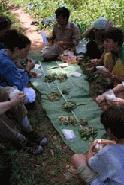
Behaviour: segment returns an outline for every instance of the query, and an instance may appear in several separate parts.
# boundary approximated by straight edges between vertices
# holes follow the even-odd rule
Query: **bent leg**
[[[97,174],[91,169],[90,168],[87,163],[86,156],[82,154],[74,154],[71,159],[72,161],[73,166],[75,167],[81,179],[85,181],[86,183],[90,183],[96,178]]]
[[[8,119],[8,117],[4,114],[0,116],[0,137],[6,140],[12,141],[16,141],[18,137],[18,133],[19,133],[15,126],[15,124],[12,120]]]

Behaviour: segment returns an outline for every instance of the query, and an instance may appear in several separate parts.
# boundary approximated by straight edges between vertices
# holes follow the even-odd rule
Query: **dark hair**
[[[114,28],[116,27],[112,28],[104,33],[104,40],[108,39],[112,39],[113,41],[118,43],[119,46],[121,46],[123,42],[123,31],[119,28]]]
[[[0,31],[5,30],[3,29],[8,29],[11,25],[12,24],[10,19],[6,16],[0,16]]]
[[[69,12],[68,8],[62,7],[58,7],[60,8],[56,9],[55,14],[56,14],[56,18],[58,18],[60,16],[69,18],[70,14],[70,10]]]
[[[109,129],[110,129],[110,130],[114,136],[118,139],[120,139],[124,138],[124,106],[120,105],[122,106],[115,106],[111,107],[101,114],[101,122],[104,126],[106,130]]]
[[[95,40],[95,31],[96,30],[93,29],[89,30],[88,35],[87,33],[86,38],[88,38],[90,40]]]
[[[20,49],[23,49],[24,48],[30,44],[31,44],[31,42],[28,37],[27,37],[23,34],[14,29],[6,31],[3,37],[4,46],[6,49],[10,49],[12,52],[16,46],[18,48]]]

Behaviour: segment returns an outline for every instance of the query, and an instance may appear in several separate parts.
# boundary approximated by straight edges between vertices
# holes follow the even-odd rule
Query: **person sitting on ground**
[[[3,37],[4,33],[8,30],[11,29],[11,24],[12,24],[10,19],[6,16],[0,16],[0,49],[3,49],[4,48]]]
[[[6,87],[7,86],[14,86],[18,89],[22,91],[26,88],[28,87],[30,79],[29,78],[30,71],[31,71],[34,66],[35,65],[31,62],[27,62],[25,69],[19,69],[16,65],[17,60],[20,59],[25,59],[27,56],[29,52],[31,44],[31,41],[26,36],[21,33],[20,33],[16,30],[12,29],[7,31],[6,31],[4,35],[4,45],[5,49],[1,49],[0,52],[0,86]],[[35,91],[31,88],[27,91],[31,90],[30,91],[33,97],[32,101],[35,101]],[[28,93],[27,95],[27,103],[29,102],[33,103],[29,100]]]
[[[104,43],[105,41],[107,46],[108,44],[108,49],[109,47],[111,52],[106,53],[104,57],[104,67],[107,69],[105,70],[107,71],[101,70],[102,75],[103,73],[104,77],[106,77],[110,78],[113,83],[113,84],[117,84],[123,81],[124,77],[124,67],[122,55],[122,51],[123,37],[123,31],[121,29],[117,28],[113,28],[107,31],[106,32],[104,36]]]
[[[108,107],[116,105],[124,105],[124,83],[122,82],[123,83],[119,84],[112,89],[111,89],[108,91],[96,97],[96,101],[98,104],[103,110],[108,109]]]
[[[34,149],[32,149],[32,153],[34,154],[38,154],[43,152],[43,150],[42,146],[46,145],[47,143],[48,142],[46,137],[40,137],[32,128],[32,126],[31,126],[27,116],[27,111],[24,105],[25,97],[25,95],[21,92],[19,92],[15,94],[12,91],[11,93],[12,88],[10,87],[6,87],[4,88],[0,87],[0,137],[4,144],[9,141],[9,142],[17,145],[14,145],[20,148],[25,148],[29,143],[31,147],[32,142],[34,146]]]
[[[24,87],[28,86],[29,80],[29,76],[28,74],[32,68],[32,64],[28,63],[25,70],[26,71],[18,69],[15,63],[19,58],[26,58],[29,52],[31,44],[31,41],[24,35],[20,33],[16,30],[8,30],[4,35],[4,43],[5,49],[0,50],[0,86],[16,86],[19,90],[23,90]]]
[[[90,29],[86,30],[83,34],[83,37],[87,38],[89,41],[86,46],[86,53],[85,55],[91,59],[98,59],[98,60],[100,59],[102,54],[104,51],[103,41],[104,35],[104,31],[108,30],[109,29],[113,26],[112,22],[103,17],[99,17],[92,25]]]
[[[74,154],[72,157],[72,162],[73,166],[77,169],[78,172],[80,177],[87,183],[91,185],[102,185],[118,185],[116,184],[123,185],[124,183],[124,177],[123,173],[124,169],[124,162],[123,158],[124,152],[124,106],[116,106],[110,108],[106,111],[102,113],[101,118],[101,122],[104,126],[107,133],[110,138],[111,139],[116,141],[116,144],[109,144],[107,145],[99,151],[94,156],[90,156],[87,154]]]
[[[70,11],[67,9],[69,8],[61,7],[57,9],[56,9],[55,13],[56,15],[56,19],[57,23],[55,25],[53,29],[52,42],[53,44],[48,47],[45,49],[43,51],[42,55],[45,60],[51,60],[58,59],[56,58],[60,56],[59,55],[63,53],[63,51],[69,49],[67,50],[72,50],[74,49],[76,45],[78,45],[80,38],[80,32],[78,27],[73,23],[68,22],[69,17],[70,15]]]
[[[7,16],[0,16],[0,49],[4,49],[4,39],[5,37],[4,36],[5,32],[11,29],[12,22],[11,21]],[[20,68],[24,67],[22,65],[22,61],[20,64],[20,61],[16,61],[18,62],[15,62],[18,68],[19,66],[19,68],[22,67]],[[38,76],[33,72],[30,72],[30,76],[33,77],[31,76],[35,77]],[[24,58],[23,61],[25,62],[25,66],[27,62],[32,60],[27,58],[26,57],[26,62]]]

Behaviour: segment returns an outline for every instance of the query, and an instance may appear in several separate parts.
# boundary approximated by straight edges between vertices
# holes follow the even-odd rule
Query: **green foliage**
[[[114,1],[108,0],[105,1],[101,0],[69,0],[71,1],[65,0],[58,1],[50,0],[52,1],[46,0],[41,0],[43,1],[35,0],[10,0],[15,4],[20,5],[24,7],[25,7],[26,10],[35,16],[35,17],[39,22],[40,23],[42,19],[51,16],[53,16],[56,8],[60,6],[64,6],[68,7],[71,11],[71,20],[78,24],[82,32],[88,27],[90,26],[92,22],[100,16],[104,16],[108,19],[112,20],[115,24],[115,25],[119,26],[123,28],[124,26],[124,16],[123,18],[124,10],[124,1],[122,0],[112,0]],[[29,4],[30,3],[32,7],[30,9]],[[42,28],[41,24],[40,27]]]

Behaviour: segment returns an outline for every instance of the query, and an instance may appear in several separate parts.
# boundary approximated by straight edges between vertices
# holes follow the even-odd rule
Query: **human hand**
[[[122,98],[117,98],[115,99],[111,102],[113,105],[124,105],[124,99]]]
[[[69,41],[58,41],[57,43],[59,46],[60,47],[64,49],[71,48],[73,47],[73,43]]]
[[[93,156],[103,148],[107,145],[110,144],[115,144],[117,143],[113,140],[103,139],[97,139],[93,142],[92,142],[89,148],[89,152],[87,153],[87,157],[88,159],[92,157]]]
[[[27,59],[26,70],[28,72],[30,72],[35,66],[35,62],[31,59]]]
[[[95,101],[99,104],[103,102],[104,100],[105,102],[105,98],[103,94],[102,95],[98,95],[95,99]]]
[[[29,74],[32,78],[37,78],[37,76],[38,76],[36,72],[32,71],[30,71]]]
[[[98,59],[96,58],[97,59],[92,59],[90,60],[92,65],[97,65],[98,63]]]
[[[16,96],[12,96],[10,102],[11,100],[12,106],[15,106],[21,103],[24,103],[26,98],[26,97],[23,92],[18,92],[18,93],[14,95]]]

